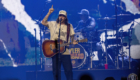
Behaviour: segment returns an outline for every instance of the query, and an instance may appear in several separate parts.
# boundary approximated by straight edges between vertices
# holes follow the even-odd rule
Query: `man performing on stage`
[[[86,37],[88,40],[88,45],[86,44],[87,45],[83,45],[83,46],[86,50],[88,53],[88,61],[87,65],[89,69],[90,67],[91,59],[90,59],[92,55],[91,53],[94,51],[98,51],[98,57],[99,61],[98,66],[101,66],[101,62],[102,54],[103,50],[102,52],[102,47],[100,43],[98,42],[100,41],[99,34],[96,29],[96,26],[95,19],[89,16],[89,11],[86,9],[82,9],[80,13],[77,14],[79,14],[81,19],[78,24],[78,25],[75,30],[79,32],[81,32],[85,39]]]
[[[75,32],[74,32],[72,24],[69,24],[68,21],[67,16],[67,12],[63,10],[61,10],[59,11],[59,15],[56,21],[48,21],[48,18],[53,11],[54,11],[53,6],[52,4],[52,6],[49,10],[49,11],[45,17],[42,21],[42,24],[50,29],[50,36],[51,36],[50,40],[54,40],[58,39],[60,25],[61,27],[60,34],[60,39],[67,42],[70,42],[70,37],[71,39],[72,44],[79,44],[74,40],[74,36]],[[64,53],[60,54],[60,61],[63,65],[65,73],[67,80],[71,80],[73,79],[72,68],[71,60],[70,55],[68,48],[66,48],[66,51]],[[56,54],[56,55],[52,57],[52,61],[54,80],[58,80],[58,75],[60,70],[61,71],[62,70],[57,68],[57,66],[59,66],[59,68],[61,68],[61,65],[58,65],[58,58],[59,54]],[[69,33],[68,32],[67,28],[68,28],[69,25],[70,29]],[[68,34],[70,35],[68,37],[67,34]],[[61,80],[60,77],[59,80]],[[61,25],[60,24],[61,22]]]

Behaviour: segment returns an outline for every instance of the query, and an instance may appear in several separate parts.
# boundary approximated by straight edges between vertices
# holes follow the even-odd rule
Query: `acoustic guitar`
[[[45,40],[42,44],[42,48],[44,56],[50,58],[57,54],[58,52],[59,54],[59,41],[57,40],[53,41],[55,40]],[[61,53],[65,52],[66,48],[66,46],[71,44],[71,42],[69,43],[64,42],[66,41],[60,40],[60,53]],[[81,39],[83,40],[79,40],[76,42],[87,42],[87,39]]]

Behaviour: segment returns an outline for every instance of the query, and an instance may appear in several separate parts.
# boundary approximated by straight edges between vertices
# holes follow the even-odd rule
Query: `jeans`
[[[52,62],[53,64],[52,64],[52,67],[53,67],[53,75],[54,75],[54,80],[61,80],[61,77],[59,78],[59,76],[58,75],[61,70],[61,64],[63,65],[64,68],[64,70],[67,80],[73,80],[73,73],[72,73],[72,64],[71,64],[71,58],[70,58],[70,55],[62,55],[60,54],[60,64],[57,63],[59,62],[59,54],[56,54],[55,56],[52,57]],[[58,79],[59,78],[59,79]]]

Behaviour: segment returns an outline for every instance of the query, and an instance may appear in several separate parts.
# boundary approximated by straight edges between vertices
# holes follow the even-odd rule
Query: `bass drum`
[[[79,68],[83,67],[84,63],[85,64],[87,53],[83,47],[79,44],[75,44],[77,45],[70,45],[70,52],[72,65],[73,68]]]

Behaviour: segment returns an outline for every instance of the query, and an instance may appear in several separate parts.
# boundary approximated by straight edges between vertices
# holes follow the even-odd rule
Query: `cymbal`
[[[112,31],[112,29],[101,29],[97,31],[101,32],[108,31]]]
[[[96,20],[111,20],[116,18],[105,17],[103,18],[99,18]]]
[[[119,14],[116,16],[130,16],[130,14]],[[117,15],[112,15],[115,16]]]

